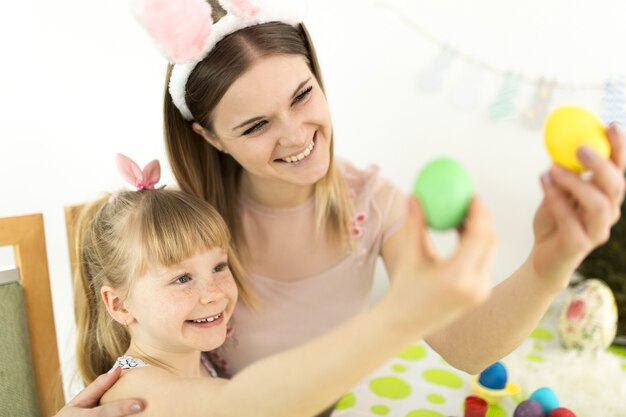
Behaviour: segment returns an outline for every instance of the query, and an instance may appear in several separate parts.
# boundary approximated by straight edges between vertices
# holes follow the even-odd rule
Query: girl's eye
[[[267,124],[267,121],[263,120],[262,120],[243,132],[243,135],[249,135],[256,132],[261,129],[261,128]]]
[[[305,99],[309,94],[312,90],[313,86],[310,86],[307,88],[294,98],[293,104],[295,104]]]
[[[218,273],[228,268],[228,263],[224,262],[219,264],[214,267],[212,272],[214,273]]]
[[[192,278],[187,274],[186,274],[177,278],[174,282],[177,284],[183,284],[188,282],[191,281]]]

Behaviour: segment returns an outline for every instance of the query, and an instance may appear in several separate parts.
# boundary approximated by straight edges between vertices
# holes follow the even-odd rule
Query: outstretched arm
[[[544,198],[535,216],[534,223],[535,242],[530,255],[524,264],[510,277],[495,287],[489,300],[459,320],[427,338],[427,342],[451,364],[470,373],[477,373],[514,350],[532,331],[556,295],[567,286],[573,273],[583,260],[594,248],[608,240],[611,226],[618,222],[625,189],[624,172],[626,165],[626,133],[617,125],[611,125],[607,130],[612,149],[611,159],[606,160],[593,153],[579,152],[578,156],[585,168],[593,174],[590,180],[585,180],[579,175],[555,166],[542,179]]]
[[[414,341],[457,318],[463,313],[486,299],[489,292],[488,284],[494,247],[491,227],[488,217],[478,202],[474,201],[466,229],[462,232],[458,251],[446,262],[438,262],[429,253],[421,252],[419,242],[423,229],[416,202],[412,201],[413,206],[409,218],[411,227],[405,243],[413,254],[396,272],[393,288],[370,310],[340,325],[332,331],[301,346],[254,363],[229,380],[206,378],[192,380],[175,377],[156,367],[147,367],[128,372],[114,388],[118,396],[143,395],[147,401],[146,415],[157,416],[184,415],[188,416],[273,417],[313,416],[323,410],[365,376]],[[414,268],[422,269],[423,273],[417,277],[413,273]]]

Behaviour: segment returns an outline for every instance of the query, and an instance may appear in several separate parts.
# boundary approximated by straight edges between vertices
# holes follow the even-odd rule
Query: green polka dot
[[[542,345],[539,343],[534,343],[534,349],[540,351],[542,351],[544,349],[543,345]]]
[[[457,389],[461,387],[463,383],[462,379],[457,375],[449,370],[441,369],[430,369],[423,372],[423,377],[429,382],[435,384]]]
[[[399,364],[393,364],[391,367],[391,368],[393,371],[401,373],[406,371],[408,369],[404,366]]]
[[[545,362],[545,360],[541,355],[535,354],[530,354],[526,356],[527,361],[536,362],[542,363],[540,362]]]
[[[375,405],[371,407],[371,412],[376,415],[386,415],[390,412],[390,408],[384,405]]]
[[[533,331],[530,336],[534,339],[539,340],[549,341],[553,339],[553,333],[548,329],[540,327],[536,327]]]
[[[427,400],[432,403],[435,404],[441,404],[445,403],[445,398],[442,396],[438,394],[432,393],[427,396]]]
[[[349,393],[345,395],[338,401],[338,402],[335,407],[336,410],[342,410],[347,409],[353,407],[356,403],[356,398],[354,394],[353,393]]]
[[[382,377],[371,380],[369,385],[371,390],[377,395],[384,398],[395,399],[400,399],[408,397],[411,392],[411,387],[403,380],[397,377],[392,376],[390,377]]]
[[[507,417],[507,413],[503,408],[498,405],[494,404],[489,404],[488,407],[487,414],[486,412],[486,417]]]
[[[408,348],[399,354],[399,358],[407,360],[417,360],[422,359],[426,356],[427,352],[424,346],[417,345],[413,345]]]
[[[407,417],[446,417],[441,414],[437,412],[431,410],[421,409],[417,409],[419,410],[414,410],[410,412],[405,416]]]
[[[625,357],[626,357],[626,347],[616,346],[617,345],[612,345],[608,347],[608,351],[618,356]]]

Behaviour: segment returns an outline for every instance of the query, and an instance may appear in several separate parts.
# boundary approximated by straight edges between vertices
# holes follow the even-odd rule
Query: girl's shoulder
[[[116,382],[103,396],[100,401],[100,405],[132,397],[145,398],[145,393],[146,387],[158,381],[164,384],[174,376],[159,367],[153,366],[149,366],[139,359],[126,356],[117,359],[115,366],[122,368],[122,374]]]
[[[173,415],[208,415],[206,409],[208,405],[205,401],[211,402],[212,395],[218,395],[216,390],[223,387],[227,380],[219,378],[204,377],[200,378],[189,378],[175,375],[158,366],[152,366],[136,358],[130,358],[126,356],[117,359],[123,366],[122,375],[100,400],[100,405],[131,398],[141,398],[146,405],[146,409],[141,415],[156,417],[169,417]],[[181,403],[181,398],[188,400]],[[195,399],[203,399],[196,403]]]

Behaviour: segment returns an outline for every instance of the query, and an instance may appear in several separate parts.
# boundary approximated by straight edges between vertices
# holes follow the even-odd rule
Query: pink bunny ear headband
[[[160,165],[158,160],[152,160],[142,170],[137,163],[126,156],[118,153],[116,156],[116,164],[118,169],[122,176],[127,182],[136,187],[137,191],[148,190],[153,190],[160,179]],[[113,202],[118,197],[119,193],[113,193],[109,199],[109,203]]]
[[[189,76],[197,64],[205,58],[218,42],[228,35],[246,27],[272,22],[282,22],[295,26],[302,23],[306,10],[305,0],[219,0],[220,4],[227,14],[214,23],[211,16],[212,10],[207,0],[136,0],[136,13],[140,21],[157,43],[168,60],[174,64],[169,83],[169,92],[175,105],[186,120],[191,121],[193,117],[185,101],[186,85]]]

